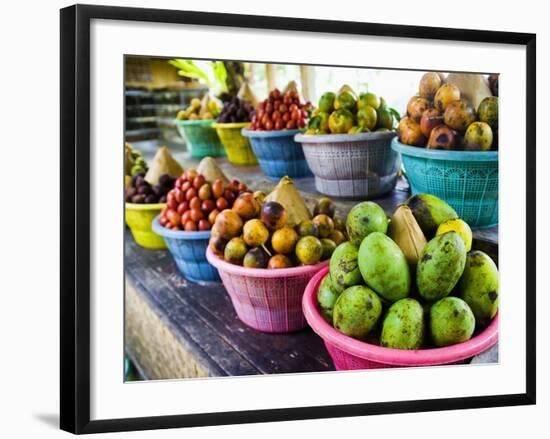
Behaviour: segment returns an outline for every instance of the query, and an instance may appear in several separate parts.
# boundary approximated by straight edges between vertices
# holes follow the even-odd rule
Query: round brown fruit
[[[280,203],[274,201],[270,201],[263,204],[261,210],[261,219],[264,223],[270,230],[274,230],[278,229],[282,227],[286,224],[288,218],[288,214],[284,208]]]
[[[212,183],[212,192],[213,198],[217,199],[221,197],[222,197],[224,190],[224,185],[222,180],[218,179]]]
[[[174,226],[178,226],[181,220],[181,216],[177,213],[177,211],[172,209],[168,209],[166,216],[169,222]]]
[[[219,197],[216,201],[216,208],[220,211],[222,211],[228,208],[229,207],[229,203],[228,202],[225,198],[221,197]]]
[[[193,231],[197,231],[197,226],[195,222],[191,220],[190,220],[185,223],[184,230],[189,232]]]
[[[204,215],[200,209],[200,208],[196,209],[192,209],[190,215],[190,219],[195,222],[197,222],[204,218]]]
[[[323,214],[319,214],[313,218],[313,223],[318,226],[319,233],[319,237],[323,238],[327,238],[334,229],[334,224],[331,218],[327,215]]]
[[[295,248],[296,244],[299,239],[299,236],[295,229],[291,227],[286,226],[282,228],[275,231],[272,236],[271,240],[271,244],[273,249],[276,253],[285,254],[291,253]]]
[[[317,238],[313,236],[307,236],[300,238],[296,245],[295,252],[298,259],[301,263],[309,265],[318,263],[321,259],[323,252],[323,247],[321,241]]]
[[[213,253],[219,256],[223,256],[225,247],[228,241],[224,239],[218,235],[212,234],[210,239],[209,242],[209,247]]]
[[[189,208],[192,209],[200,209],[202,203],[200,198],[196,196],[189,201]]]
[[[302,237],[307,236],[312,236],[319,237],[319,230],[317,225],[312,222],[314,221],[308,220],[302,220],[297,227],[298,234]]]
[[[243,262],[243,266],[247,268],[266,268],[269,260],[268,254],[260,247],[256,247],[249,250],[244,257]]]
[[[409,116],[414,122],[419,123],[423,113],[430,108],[430,103],[427,99],[417,96],[413,96],[409,101],[407,107],[407,112]]]
[[[439,125],[443,124],[443,118],[438,110],[434,108],[425,111],[422,115],[420,122],[420,128],[423,135],[428,139],[432,130],[432,129]]]
[[[256,200],[251,192],[245,192],[238,196],[233,205],[232,210],[236,212],[244,221],[257,217],[260,211],[261,206]]]
[[[427,148],[432,149],[440,149],[451,150],[455,148],[457,141],[454,131],[445,125],[439,125],[432,130],[428,142]]]
[[[210,184],[209,183],[205,183],[199,188],[198,193],[199,198],[204,201],[212,198],[212,188]]]
[[[192,184],[195,189],[198,190],[206,183],[205,177],[204,176],[199,174],[193,179],[193,183]]]
[[[291,261],[286,255],[280,254],[278,254],[273,256],[269,259],[267,268],[270,269],[274,269],[289,268],[293,266]]]
[[[442,85],[442,80],[439,74],[434,72],[428,72],[423,75],[420,81],[419,86],[419,95],[424,98],[432,101],[437,91]]]
[[[233,204],[237,197],[234,191],[229,189],[226,189],[224,192],[223,196],[227,201],[230,207]]]
[[[224,259],[228,262],[234,264],[241,265],[246,254],[248,250],[247,246],[243,239],[238,237],[234,237],[229,241],[225,247],[224,252]]]
[[[475,121],[476,116],[474,111],[472,107],[467,104],[463,101],[458,100],[449,103],[446,108],[444,114],[444,122],[447,126],[460,132],[465,131],[468,126]]]
[[[211,229],[211,223],[206,219],[201,219],[198,224],[198,229],[201,231],[206,231]]]
[[[189,201],[193,198],[197,196],[197,192],[195,188],[193,186],[186,191],[186,200]]]
[[[257,219],[251,219],[244,224],[243,229],[243,238],[246,244],[252,247],[256,247],[260,246],[264,244],[268,241],[269,237],[269,232],[267,228],[261,220]]]
[[[446,83],[441,86],[437,91],[434,97],[434,105],[440,112],[444,112],[447,107],[449,103],[460,99],[460,92],[459,88],[455,85],[450,83]]]
[[[322,255],[321,260],[325,260],[330,258],[333,252],[336,248],[336,243],[332,240],[327,238],[323,238],[322,240],[321,238],[322,250]]]
[[[420,125],[415,122],[409,117],[403,117],[399,123],[398,128],[398,132],[399,138],[401,142],[408,145],[419,146],[424,146],[426,139],[421,130]]]
[[[334,229],[329,236],[329,239],[333,241],[336,245],[338,245],[347,240],[343,232],[340,230]]]
[[[216,206],[215,202],[211,199],[207,199],[202,202],[201,207],[200,207],[204,214],[207,215],[213,210],[217,207]]]
[[[331,199],[327,197],[321,197],[317,202],[314,208],[314,216],[317,216],[319,214],[325,214],[332,218],[334,217],[335,211],[335,206]]]
[[[223,238],[228,240],[239,235],[242,230],[243,224],[242,220],[238,214],[233,211],[229,209],[225,209],[218,214],[214,223],[214,227],[219,235]]]
[[[218,209],[214,208],[208,215],[208,221],[212,224],[214,224],[216,218],[220,211]]]
[[[180,203],[177,208],[177,212],[181,215],[183,215],[186,210],[187,212],[188,208],[188,203],[185,201],[184,201]]]

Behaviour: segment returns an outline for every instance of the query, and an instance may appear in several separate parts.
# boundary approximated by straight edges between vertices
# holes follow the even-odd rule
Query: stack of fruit
[[[134,176],[140,174],[146,174],[148,170],[148,167],[146,162],[143,158],[140,152],[132,148],[132,147],[129,143],[125,143],[125,176]]]
[[[220,111],[220,107],[216,101],[212,99],[207,95],[201,100],[197,98],[192,99],[188,108],[177,113],[176,118],[178,120],[212,120],[219,116]]]
[[[312,265],[329,258],[337,245],[346,239],[343,222],[334,216],[334,206],[330,199],[324,197],[316,204],[313,220],[304,220],[294,227],[289,222],[289,214],[283,205],[275,201],[264,201],[265,194],[259,192],[253,193],[245,192],[237,198],[232,208],[221,212],[216,218],[210,242],[210,249],[228,262],[250,268],[287,268],[299,265]]]
[[[288,90],[283,96],[279,89],[274,89],[269,94],[267,99],[259,103],[257,110],[253,114],[249,130],[267,131],[276,130],[288,130],[305,128],[308,115],[308,110],[312,107],[310,102],[303,104],[297,91],[293,90]]]
[[[237,97],[233,97],[230,101],[225,102],[221,111],[217,119],[218,123],[238,123],[249,122],[251,119],[253,110],[253,106],[248,102],[244,100]]]
[[[226,185],[220,178],[211,183],[207,181],[204,176],[200,174],[194,169],[189,169],[175,180],[174,188],[168,192],[166,198],[166,208],[162,210],[159,220],[160,225],[171,230],[198,231],[205,231],[210,230],[219,212],[231,207],[238,196],[247,190],[247,185],[235,179]]]
[[[388,220],[382,208],[373,202],[363,202],[352,208],[346,220],[346,226],[350,241],[338,245],[330,260],[330,273],[322,280],[317,293],[318,306],[324,318],[337,329],[346,335],[388,348],[411,350],[432,347],[441,347],[463,342],[471,338],[475,330],[483,330],[498,312],[498,270],[492,259],[482,251],[471,251],[472,234],[468,224],[458,218],[456,212],[442,200],[426,193],[412,197],[396,210],[388,227]]]
[[[419,86],[419,93],[411,98],[407,106],[407,116],[400,120],[398,128],[399,140],[404,144],[416,146],[424,146],[429,149],[484,151],[498,148],[498,96],[487,96],[480,102],[476,112],[471,103],[461,95],[461,91],[455,83],[445,82],[445,78],[439,73],[429,72],[422,76]],[[493,77],[493,91],[498,85]]]
[[[394,109],[387,107],[385,100],[372,93],[361,93],[358,98],[351,88],[344,86],[338,95],[332,92],[327,92],[322,95],[317,109],[312,112],[305,134],[352,134],[376,131],[390,131],[394,129],[394,121],[399,119],[399,115]]]
[[[142,204],[148,204],[165,203],[167,200],[167,195],[174,184],[175,179],[166,174],[164,174],[159,177],[157,185],[151,185],[145,178],[144,172],[132,177],[125,191],[125,199],[127,203]]]

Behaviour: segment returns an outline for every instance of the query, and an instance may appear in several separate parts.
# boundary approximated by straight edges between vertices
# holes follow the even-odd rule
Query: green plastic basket
[[[394,139],[392,143],[392,148],[401,154],[403,165],[413,194],[422,193],[428,193],[439,197],[447,202],[456,210],[457,214],[473,228],[484,228],[498,225],[498,198],[499,194],[498,159],[498,151],[451,151],[435,150],[405,145]]]
[[[175,119],[175,123],[179,133],[186,141],[192,157],[197,158],[202,158],[206,156],[216,157],[221,156],[225,156],[225,151],[221,143],[216,131],[212,126],[214,120],[186,120],[184,121]]]

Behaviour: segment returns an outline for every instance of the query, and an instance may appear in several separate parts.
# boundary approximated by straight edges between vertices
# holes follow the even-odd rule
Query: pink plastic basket
[[[403,350],[386,348],[360,341],[342,334],[325,321],[318,311],[316,299],[319,284],[329,271],[328,267],[318,272],[307,285],[303,298],[303,312],[308,323],[311,327],[323,340],[337,370],[358,370],[395,367],[426,366],[461,363],[493,346],[498,341],[498,313],[490,324],[485,330],[468,341],[447,347],[418,350]]]
[[[273,333],[283,333],[297,331],[307,326],[302,310],[302,298],[306,287],[311,278],[320,270],[328,266],[329,260],[315,265],[280,269],[261,269],[247,268],[229,263],[217,256],[208,248],[206,254],[208,261],[217,268],[223,283],[231,299],[238,317],[247,325],[259,331]]]

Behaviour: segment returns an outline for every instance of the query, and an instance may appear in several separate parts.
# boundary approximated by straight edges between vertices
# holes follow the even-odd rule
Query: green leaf
[[[227,81],[228,74],[224,63],[217,61],[212,61],[211,65],[213,70],[214,76],[220,85],[223,92],[228,92]]]
[[[178,75],[194,79],[202,79],[208,84],[210,83],[210,79],[207,74],[198,67],[192,60],[180,59],[176,59],[172,60],[168,60],[169,64],[177,68],[178,70]]]

